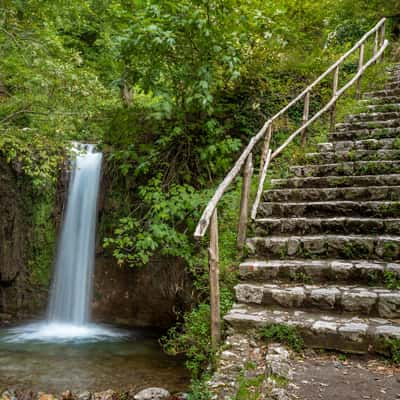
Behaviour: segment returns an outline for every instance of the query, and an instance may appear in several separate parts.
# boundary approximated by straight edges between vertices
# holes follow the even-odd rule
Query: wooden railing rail
[[[245,244],[249,210],[250,190],[253,173],[253,153],[260,141],[264,138],[261,150],[257,192],[251,211],[251,219],[255,219],[263,191],[268,168],[272,160],[278,156],[300,133],[302,147],[306,143],[308,127],[330,110],[330,128],[334,130],[336,119],[336,104],[339,98],[351,87],[356,83],[356,98],[361,97],[361,79],[366,70],[373,64],[382,60],[385,51],[389,43],[385,38],[385,17],[376,26],[367,33],[347,52],[333,64],[310,85],[293,100],[265,123],[258,133],[252,137],[233,167],[220,184],[204,210],[194,234],[197,239],[204,237],[208,230],[210,239],[209,253],[211,322],[211,339],[213,348],[216,349],[220,340],[220,335],[219,276],[218,223],[217,212],[217,206],[227,189],[243,169],[243,179],[238,228],[237,243],[238,250],[242,250]],[[304,103],[302,125],[294,132],[274,151],[270,148],[275,122],[302,99]],[[333,72],[332,96],[328,103],[310,118],[310,98],[314,88]],[[357,50],[359,51],[358,70],[352,79],[339,89],[340,66]],[[365,52],[365,42],[374,35],[373,54],[369,61],[364,64]]]

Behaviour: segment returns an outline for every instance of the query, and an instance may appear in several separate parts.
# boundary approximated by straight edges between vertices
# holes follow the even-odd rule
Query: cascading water
[[[78,154],[75,161],[70,183],[65,217],[60,238],[50,301],[48,319],[52,321],[81,325],[88,322],[89,308],[90,303],[95,246],[97,200],[99,187],[102,154],[96,151],[93,145],[77,146]]]
[[[10,335],[6,337],[6,341],[19,341],[40,340],[49,341],[90,339],[99,340],[106,338],[120,337],[126,334],[120,331],[89,323],[89,313],[91,298],[93,269],[94,265],[97,205],[102,159],[102,153],[98,152],[93,144],[75,144],[74,149],[76,156],[73,161],[73,167],[69,187],[66,210],[59,240],[55,269],[48,311],[48,318],[46,322],[30,324],[10,330]]]

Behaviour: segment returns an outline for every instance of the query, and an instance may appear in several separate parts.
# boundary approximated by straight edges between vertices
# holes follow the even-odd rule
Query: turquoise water
[[[184,391],[188,385],[188,374],[183,365],[183,360],[165,355],[159,346],[156,333],[143,330],[128,331],[102,326],[96,326],[100,333],[103,328],[108,333],[108,337],[95,336],[91,335],[71,338],[59,336],[54,339],[35,336],[32,332],[37,332],[39,327],[43,329],[43,324],[31,324],[23,327],[0,330],[0,388],[9,388],[57,393],[68,389],[74,392],[88,391],[100,391],[110,389],[118,391],[137,390],[151,386],[160,386],[172,391]]]

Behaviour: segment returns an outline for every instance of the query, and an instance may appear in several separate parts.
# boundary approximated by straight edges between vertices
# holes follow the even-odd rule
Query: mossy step
[[[399,103],[400,103],[400,96],[396,95],[394,96],[375,97],[371,97],[367,98],[361,100],[361,104],[379,105],[380,104]]]
[[[380,317],[383,318],[396,318],[400,317],[400,290],[392,290],[380,287],[370,287],[351,285],[328,285],[285,283],[276,284],[270,283],[241,283],[235,286],[236,299],[239,303],[301,309],[327,310],[338,313],[356,313],[360,315]]]
[[[380,150],[387,150],[394,149],[396,145],[396,139],[392,138],[372,139],[368,139],[366,138],[361,140],[341,140],[329,142],[324,142],[317,144],[318,151],[321,153],[326,152],[349,151],[360,150],[371,150],[375,151],[379,149]]]
[[[356,114],[352,114],[348,115],[345,119],[345,122],[351,123],[352,122],[364,122],[383,121],[399,119],[400,117],[400,112],[394,111],[378,112],[374,112],[370,111],[372,112],[365,112]]]
[[[394,79],[389,82],[385,85],[385,90],[391,90],[400,88],[400,81],[398,76],[395,76]]]
[[[380,160],[378,161],[366,161],[346,162],[327,164],[294,166],[290,167],[290,171],[297,177],[321,176],[334,175],[339,176],[362,175],[370,175],[393,174],[400,173],[400,160]]]
[[[345,122],[336,124],[335,129],[336,132],[341,132],[350,130],[371,129],[397,128],[400,127],[400,119],[391,119],[389,120],[363,121],[359,121]]]
[[[339,315],[324,311],[319,313],[275,308],[271,308],[241,304],[236,304],[224,318],[228,325],[237,332],[245,332],[258,331],[262,328],[277,324],[286,325],[297,330],[308,347],[328,349],[345,352],[362,353],[375,352],[383,354],[389,354],[388,339],[400,339],[400,325],[386,319]]]
[[[385,90],[378,90],[364,93],[363,96],[366,99],[383,97],[387,97],[400,96],[400,88],[393,88],[395,89]]]
[[[331,142],[338,141],[351,141],[373,139],[395,138],[400,135],[400,128],[386,128],[382,129],[371,129],[349,130],[329,133],[328,138]]]
[[[292,202],[333,201],[343,200],[362,201],[378,201],[376,200],[396,201],[400,200],[400,186],[363,186],[359,187],[353,186],[352,187],[336,188],[309,188],[271,189],[264,192],[263,199],[266,202]]]
[[[300,258],[332,258],[355,259],[373,259],[391,261],[400,260],[400,236],[378,235],[307,235],[305,236],[286,236],[254,237],[247,240],[247,248],[250,256],[273,258],[289,258],[293,259]]]
[[[317,217],[313,217],[263,218],[258,218],[255,222],[255,236],[284,235],[299,235],[336,234],[342,235],[345,234],[357,234],[400,235],[400,218],[388,218],[384,219],[371,217],[367,218],[363,217]]]
[[[263,218],[272,217],[276,218],[299,217],[340,217],[344,216],[380,218],[395,218],[400,217],[400,201],[356,201],[340,200],[338,201],[316,201],[294,202],[261,202],[258,211],[257,218]]]
[[[334,151],[325,151],[318,153],[306,153],[304,159],[307,164],[336,163],[343,161],[349,162],[350,161],[366,161],[389,160],[400,160],[400,150],[392,150],[380,149],[378,150],[356,150]]]
[[[362,186],[396,186],[400,185],[400,174],[388,174],[386,175],[376,175],[342,176],[307,177],[301,178],[272,179],[271,183],[274,189],[283,188],[318,188],[339,187]]]
[[[314,283],[319,282],[356,283],[367,285],[371,285],[384,284],[389,276],[395,279],[400,279],[400,264],[375,261],[355,260],[348,261],[344,260],[256,260],[247,260],[240,264],[239,270],[241,280],[246,281],[262,281],[271,283],[284,282],[293,282]]]
[[[368,105],[366,109],[372,112],[395,112],[400,111],[400,103],[393,103],[395,104],[391,104],[373,105]]]

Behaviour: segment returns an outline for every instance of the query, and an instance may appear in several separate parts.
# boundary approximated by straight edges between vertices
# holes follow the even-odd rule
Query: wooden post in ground
[[[331,132],[335,132],[336,118],[336,101],[331,108],[330,123],[330,128]],[[334,72],[333,83],[333,97],[335,97],[337,93],[339,80],[339,65],[335,68]]]
[[[364,57],[365,47],[364,43],[362,44],[361,45],[359,51],[359,56],[358,71],[360,71],[362,69],[364,61]],[[356,91],[356,98],[359,99],[361,98],[361,75],[357,82]]]
[[[249,200],[250,196],[251,182],[253,170],[252,153],[250,153],[246,161],[243,174],[243,180],[241,196],[240,210],[238,228],[237,247],[240,251],[243,250],[245,243],[247,230],[248,216]]]
[[[308,91],[305,96],[304,100],[303,119],[302,121],[303,125],[307,123],[308,122],[309,114],[310,96],[310,92]],[[304,147],[306,143],[307,139],[307,130],[306,128],[302,131],[301,136],[301,147]]]
[[[219,272],[219,255],[218,232],[218,222],[217,209],[214,209],[210,223],[210,236],[209,257],[209,272],[210,294],[211,325],[211,341],[212,349],[216,352],[221,339],[221,329],[220,306]]]

